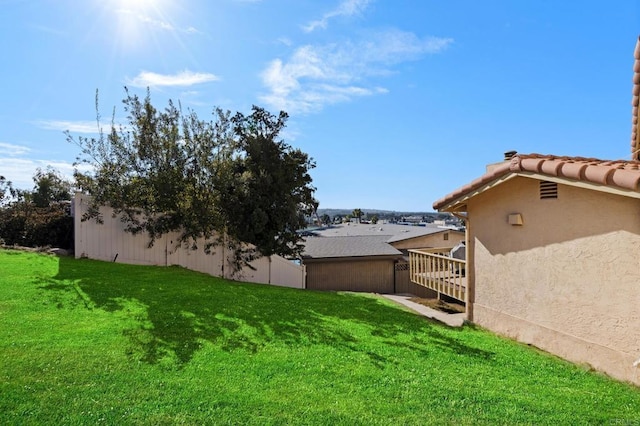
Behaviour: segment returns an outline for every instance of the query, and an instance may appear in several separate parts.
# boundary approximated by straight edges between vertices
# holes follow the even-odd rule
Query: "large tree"
[[[215,108],[212,120],[201,120],[194,111],[183,111],[180,106],[170,101],[163,111],[152,106],[149,93],[142,99],[127,92],[123,101],[128,120],[127,126],[117,126],[113,120],[108,133],[102,133],[96,138],[75,137],[67,132],[67,139],[80,147],[79,161],[93,165],[93,172],[83,174],[75,171],[79,185],[92,196],[92,207],[86,218],[100,219],[98,207],[107,204],[121,217],[128,231],[133,233],[146,232],[150,238],[150,245],[163,234],[174,231],[180,232],[180,242],[196,248],[195,241],[203,237],[208,242],[204,248],[207,252],[222,243],[235,250],[237,270],[260,255],[298,256],[303,248],[300,237],[296,231],[305,225],[305,217],[313,212],[317,206],[309,170],[316,166],[307,154],[286,144],[279,137],[288,117],[284,111],[276,116],[254,105],[251,115],[235,114]]]
[[[362,210],[359,208],[357,208],[353,210],[352,215],[353,217],[357,218],[357,223],[359,223],[361,222],[361,218],[363,214]]]
[[[0,206],[7,200],[12,191],[12,186],[11,181],[7,181],[5,177],[0,175]]]
[[[0,238],[5,244],[35,247],[42,246],[51,246],[69,249],[73,247],[73,220],[69,214],[69,205],[71,185],[55,168],[48,167],[45,171],[39,168],[33,177],[34,185],[33,190],[16,189],[0,175]]]
[[[33,177],[34,184],[34,188],[31,194],[34,203],[36,207],[46,207],[55,202],[68,201],[71,199],[71,194],[72,184],[61,175],[57,170],[50,166],[44,170],[39,167]]]
[[[320,218],[321,223],[324,225],[329,225],[331,222],[331,218],[328,214],[324,213]]]

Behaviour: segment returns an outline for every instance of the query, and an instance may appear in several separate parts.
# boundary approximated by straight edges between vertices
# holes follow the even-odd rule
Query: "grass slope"
[[[640,390],[475,328],[450,329],[413,314],[373,296],[343,293],[323,293],[232,282],[181,269],[135,266],[0,250],[0,424],[338,424],[640,424]]]

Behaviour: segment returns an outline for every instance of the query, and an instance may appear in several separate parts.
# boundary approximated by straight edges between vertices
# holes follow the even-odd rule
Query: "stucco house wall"
[[[640,200],[569,185],[558,184],[558,199],[540,199],[538,178],[517,176],[467,200],[470,263],[473,292],[470,319],[482,326],[549,351],[575,362],[588,364],[617,378],[640,384],[640,373],[632,365],[640,356],[640,269],[638,261],[640,250]],[[521,213],[523,225],[509,225],[508,215]]]

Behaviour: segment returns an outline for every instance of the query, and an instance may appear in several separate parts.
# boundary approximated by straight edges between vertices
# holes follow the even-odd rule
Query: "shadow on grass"
[[[131,341],[130,356],[152,364],[169,362],[179,366],[189,361],[204,342],[210,342],[226,351],[242,350],[254,353],[270,343],[297,346],[322,344],[360,353],[368,357],[372,363],[381,367],[393,360],[386,353],[361,344],[363,330],[386,345],[426,355],[436,349],[489,361],[494,354],[466,345],[448,335],[445,328],[408,312],[390,307],[376,298],[347,293],[329,293],[298,290],[255,284],[235,283],[177,268],[136,266],[61,257],[59,261],[59,273],[40,288],[56,292],[76,293],[87,309],[100,309],[119,314],[127,324],[125,334]],[[402,342],[395,338],[400,334],[411,337]]]

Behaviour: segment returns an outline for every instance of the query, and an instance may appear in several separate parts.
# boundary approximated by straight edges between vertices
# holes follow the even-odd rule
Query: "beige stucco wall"
[[[640,384],[640,370],[631,366],[640,355],[640,200],[567,185],[558,185],[558,199],[539,200],[539,181],[528,177],[516,177],[471,199],[468,203],[470,249],[473,253],[473,279],[475,283],[472,320],[476,323],[524,342],[529,343],[578,363],[585,363],[614,377]],[[507,217],[512,213],[521,213],[523,226],[508,225]]]
[[[395,248],[399,250],[417,249],[424,248],[443,248],[448,247],[452,248],[465,239],[465,233],[460,231],[452,230],[447,230],[442,232],[389,243]],[[444,239],[446,234],[449,239]]]

